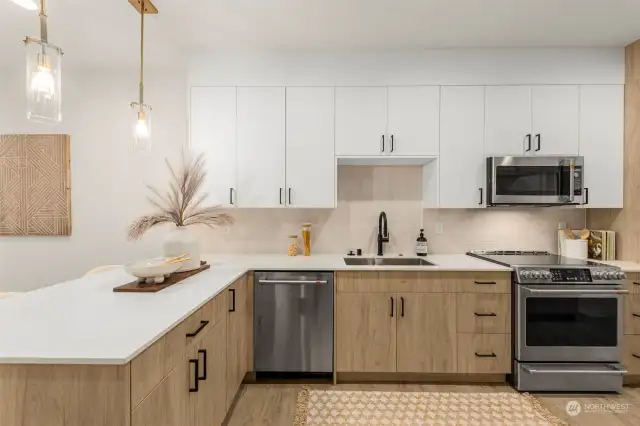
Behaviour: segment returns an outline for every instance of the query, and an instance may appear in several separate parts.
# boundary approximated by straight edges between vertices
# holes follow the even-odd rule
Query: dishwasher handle
[[[284,284],[288,285],[295,284],[313,284],[324,285],[330,283],[326,280],[276,280],[262,279],[257,281],[261,284]]]

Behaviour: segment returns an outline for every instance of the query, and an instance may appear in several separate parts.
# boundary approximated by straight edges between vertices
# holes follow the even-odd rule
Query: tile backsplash
[[[414,254],[415,244],[420,228],[424,228],[430,253],[460,253],[473,249],[530,249],[556,251],[556,239],[558,223],[563,222],[573,228],[585,227],[585,210],[572,208],[456,209],[422,209],[422,168],[417,166],[340,166],[338,170],[338,205],[336,209],[246,209],[229,211],[236,218],[236,224],[226,229],[209,230],[200,229],[204,253],[287,253],[287,234],[299,233],[302,222],[312,222],[312,253],[344,253],[361,247],[365,253],[375,253],[379,212],[386,211],[391,242],[385,244],[385,253]]]

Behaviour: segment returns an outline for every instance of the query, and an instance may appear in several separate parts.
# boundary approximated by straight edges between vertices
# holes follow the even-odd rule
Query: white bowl
[[[124,268],[126,272],[142,280],[144,280],[148,283],[159,283],[163,282],[165,277],[178,270],[182,264],[180,261],[168,264],[165,262],[170,258],[160,257],[151,259],[139,261],[125,265]]]

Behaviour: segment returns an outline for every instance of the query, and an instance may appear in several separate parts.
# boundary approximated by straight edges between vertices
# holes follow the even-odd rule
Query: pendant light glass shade
[[[10,0],[14,3],[24,8],[25,9],[33,11],[38,10],[38,5],[37,5],[35,0]]]
[[[27,117],[31,120],[46,123],[56,124],[62,120],[61,104],[62,84],[62,73],[61,69],[62,59],[62,53],[60,49],[34,39],[26,38],[26,83],[27,105]]]
[[[143,105],[136,103],[132,103],[131,105],[136,112],[136,118],[133,131],[134,133],[134,151],[141,154],[150,154],[152,149],[151,134],[151,107],[148,105]]]

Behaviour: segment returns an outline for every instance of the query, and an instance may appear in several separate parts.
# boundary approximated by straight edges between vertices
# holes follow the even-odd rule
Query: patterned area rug
[[[304,388],[298,393],[294,426],[333,425],[410,425],[414,426],[433,425],[493,425],[524,426],[528,425],[547,426],[565,425],[567,424],[542,407],[536,399],[530,395],[511,392],[477,393],[451,392],[388,392],[374,391],[312,390]]]

